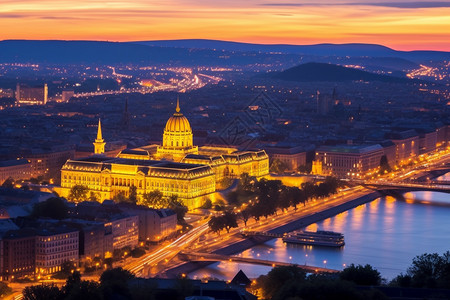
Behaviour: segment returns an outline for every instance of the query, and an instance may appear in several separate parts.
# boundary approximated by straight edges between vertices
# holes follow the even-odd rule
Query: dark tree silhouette
[[[358,285],[376,286],[381,284],[381,276],[379,272],[371,266],[367,264],[364,266],[360,265],[354,266],[356,265],[352,264],[344,269],[340,274],[340,278],[343,280],[350,281]]]
[[[55,219],[62,219],[67,218],[68,214],[68,208],[65,202],[62,198],[52,197],[43,202],[35,204],[33,208],[32,215],[34,217],[45,217]]]
[[[26,286],[22,293],[24,300],[62,300],[64,296],[64,295],[61,291],[56,285],[50,284],[41,284],[43,285]]]
[[[89,190],[87,186],[83,185],[74,185],[70,190],[68,198],[69,201],[77,203],[88,200],[88,192]]]

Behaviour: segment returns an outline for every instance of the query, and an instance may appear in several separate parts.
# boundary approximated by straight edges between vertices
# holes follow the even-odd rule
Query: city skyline
[[[448,37],[450,30],[450,1],[417,1],[375,2],[367,0],[354,2],[341,0],[332,2],[324,0],[302,3],[291,1],[279,3],[272,1],[249,1],[241,2],[234,0],[216,2],[181,0],[149,3],[143,0],[125,1],[56,1],[52,0],[42,1],[25,0],[17,1],[3,1],[0,10],[0,26],[7,29],[0,34],[0,39],[50,39],[127,41],[181,39],[190,38],[215,39],[242,42],[275,44],[362,43],[381,44],[399,50],[433,50],[450,51],[450,43]]]

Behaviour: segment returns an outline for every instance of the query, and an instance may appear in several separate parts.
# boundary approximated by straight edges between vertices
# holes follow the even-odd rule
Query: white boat
[[[344,239],[344,235],[340,233],[329,231],[318,231],[314,232],[310,231],[296,231],[287,234],[281,239],[287,243],[299,244],[319,246],[334,247],[341,247],[345,245]]]

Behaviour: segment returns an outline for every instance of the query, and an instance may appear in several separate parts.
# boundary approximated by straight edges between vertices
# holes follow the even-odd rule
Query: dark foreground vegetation
[[[397,295],[414,294],[418,297],[410,297],[407,299],[447,299],[450,295],[450,250],[442,255],[436,253],[420,255],[414,258],[411,266],[407,269],[406,274],[401,274],[389,282],[385,281],[377,270],[369,265],[361,266],[351,265],[338,274],[315,274],[308,276],[301,270],[295,266],[285,267],[277,267],[271,270],[267,275],[263,275],[258,278],[254,287],[254,291],[260,298],[273,300],[292,299],[312,300],[325,299],[346,299],[350,300],[389,299],[393,298],[406,299]]]
[[[308,275],[296,266],[279,267],[273,268],[267,275],[263,275],[246,288],[261,299],[280,300],[288,299],[293,300],[323,300],[327,299],[364,300],[401,299],[448,299],[450,295],[450,250],[442,255],[436,254],[424,254],[414,258],[411,266],[407,269],[406,274],[401,274],[389,282],[385,281],[377,270],[369,265],[350,265],[341,272],[333,274],[316,274]],[[129,272],[120,268],[116,268],[105,271],[101,276],[99,282],[86,280],[82,280],[79,272],[75,271],[68,278],[65,284],[61,287],[51,284],[43,284],[26,287],[23,291],[24,300],[56,300],[77,299],[90,300],[123,299],[150,299],[155,300],[182,299],[195,295],[194,283],[183,275],[172,282],[170,287],[158,287],[158,279],[137,279]],[[405,294],[413,295],[405,298]]]

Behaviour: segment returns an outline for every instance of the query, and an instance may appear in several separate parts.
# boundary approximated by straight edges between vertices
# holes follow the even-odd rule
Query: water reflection
[[[242,257],[249,257],[317,266],[322,266],[335,269],[342,269],[344,265],[355,264],[370,264],[379,270],[383,277],[390,279],[405,271],[415,256],[426,252],[430,253],[435,252],[441,254],[450,249],[448,242],[450,235],[450,207],[418,204],[410,204],[390,197],[377,200],[307,227],[306,230],[328,230],[342,232],[345,236],[346,245],[340,249],[297,245],[287,245],[280,239],[275,239],[242,252]],[[210,276],[226,280],[231,279],[241,268],[251,279],[270,271],[270,267],[259,266],[226,262],[215,264],[190,274],[191,277],[197,277]],[[450,203],[450,194],[431,193],[424,196],[432,200],[442,197]],[[413,192],[413,197],[422,197],[421,192]]]

